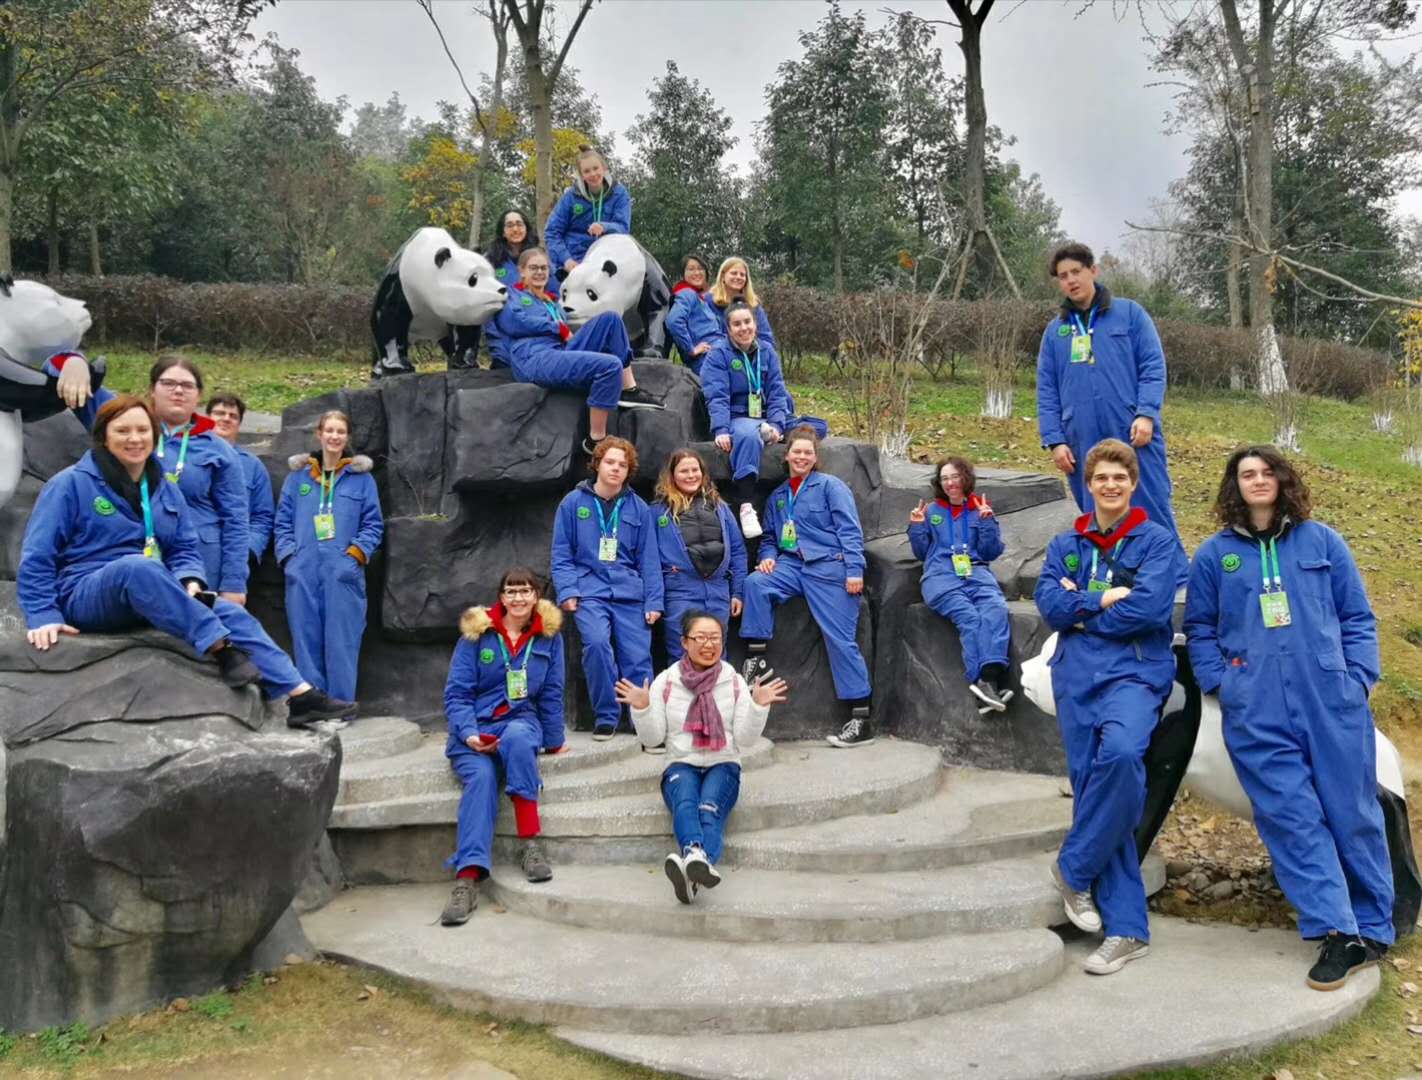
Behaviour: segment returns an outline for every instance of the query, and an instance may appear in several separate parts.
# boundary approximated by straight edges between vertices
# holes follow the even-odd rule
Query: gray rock
[[[1223,880],[1210,885],[1204,892],[1205,897],[1212,901],[1219,901],[1229,899],[1236,892],[1234,882],[1227,880]]]
[[[292,905],[292,911],[299,916],[318,909],[330,902],[346,885],[342,869],[333,849],[329,835],[323,831],[313,851],[310,864]]]
[[[274,971],[296,959],[303,962],[314,960],[317,954],[303,930],[296,910],[292,907],[287,907],[271,930],[253,950],[249,962],[251,971],[264,972]]]
[[[572,394],[556,394],[537,386],[514,382],[500,371],[501,378],[482,380],[458,387],[449,397],[449,430],[455,435],[450,440],[447,467],[453,489],[475,500],[487,492],[507,494],[519,490],[563,491],[571,485],[580,452],[581,433],[586,431],[586,407]]]
[[[1008,600],[1020,599],[1031,600],[1041,568],[1047,545],[1053,537],[1071,528],[1078,514],[1074,501],[1060,499],[999,516],[999,522],[1005,546],[1004,554],[993,562],[991,568]]]

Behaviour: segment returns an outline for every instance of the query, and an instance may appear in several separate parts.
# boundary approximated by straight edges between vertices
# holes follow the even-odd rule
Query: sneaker
[[[1051,868],[1051,877],[1063,900],[1064,909],[1067,919],[1080,930],[1090,933],[1099,933],[1102,929],[1102,921],[1089,891],[1076,891],[1063,878],[1057,860],[1053,860]]]
[[[709,889],[716,887],[721,881],[721,875],[710,862],[701,847],[693,845],[686,853],[682,861],[683,872],[694,888],[701,887]]]
[[[692,899],[692,893],[686,873],[686,868],[682,858],[679,854],[674,852],[667,855],[664,861],[664,872],[671,883],[677,899],[683,904],[690,904]]]
[[[1099,975],[1108,975],[1121,970],[1128,962],[1149,955],[1149,944],[1143,940],[1130,937],[1108,936],[1102,943],[1084,962],[1084,970],[1088,973]]]
[[[1011,689],[998,688],[997,693],[999,700],[1003,703],[1004,707],[1014,698],[1016,692]]]
[[[553,872],[542,850],[541,846],[536,839],[531,839],[525,844],[521,860],[521,866],[527,880],[532,883],[546,882],[553,877]]]
[[[601,441],[600,439],[593,439],[589,436],[582,439],[580,448],[583,454],[589,458],[593,457],[597,443]]]
[[[595,726],[591,737],[593,741],[601,742],[611,740],[615,733],[615,727],[610,725],[605,726]]]
[[[618,402],[619,408],[628,409],[650,409],[661,410],[665,409],[665,405],[657,401],[638,385],[627,389],[623,390]]]
[[[760,426],[759,432],[763,443],[772,444],[776,441],[780,434],[777,428],[767,422],[763,422]]]
[[[1375,962],[1362,940],[1355,936],[1348,936],[1333,930],[1324,938],[1320,945],[1319,958],[1308,972],[1306,981],[1311,988],[1322,991],[1331,991],[1343,987],[1350,975]]]
[[[642,748],[644,753],[656,755],[665,755],[667,751],[665,742],[655,746],[649,747],[644,745]]]
[[[1005,711],[1006,706],[995,687],[985,679],[980,679],[969,685],[970,692],[992,710],[1000,712]]]
[[[356,703],[334,698],[314,687],[306,692],[288,698],[288,726],[295,728],[305,727],[319,721],[345,720],[355,716],[357,709]]]
[[[773,674],[774,669],[770,666],[764,650],[750,652],[743,663],[741,671],[742,676],[748,687],[753,686],[757,678],[764,680],[770,678]]]
[[[763,536],[763,530],[757,514],[752,504],[747,502],[740,505],[739,512],[739,519],[744,538],[748,540],[753,540]]]
[[[1389,945],[1376,939],[1363,936],[1362,940],[1371,960],[1375,962],[1384,958],[1390,949]]]
[[[870,720],[865,716],[856,715],[862,710],[855,709],[839,733],[827,736],[827,741],[830,745],[840,748],[853,748],[871,744],[876,741]]]
[[[237,690],[260,680],[260,672],[245,652],[236,646],[230,644],[216,652],[214,656],[221,678],[228,687]]]
[[[441,924],[445,926],[458,926],[468,921],[478,904],[478,882],[470,878],[457,878],[440,918]]]

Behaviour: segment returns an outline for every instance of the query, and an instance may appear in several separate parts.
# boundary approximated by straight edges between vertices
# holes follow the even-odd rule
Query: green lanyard
[[[594,223],[600,223],[601,219],[603,204],[607,189],[605,184],[603,188],[599,193],[595,202],[594,211]]]
[[[1259,539],[1263,593],[1268,594],[1274,590],[1283,591],[1283,584],[1278,561],[1275,538],[1271,537],[1268,542],[1267,549],[1263,539]],[[1272,562],[1272,579],[1270,572]]]
[[[191,420],[183,429],[182,438],[178,459],[175,470],[169,473],[165,473],[165,478],[174,483],[178,483],[185,467],[185,461],[189,440],[192,430]],[[169,432],[164,424],[164,439],[160,440],[157,449],[157,455],[161,461],[164,456],[164,449],[166,438],[170,437],[177,432]]]
[[[749,392],[756,395],[760,395],[763,384],[763,376],[759,351],[754,366],[746,353],[740,352],[746,374]]]
[[[161,555],[156,539],[152,516],[147,475],[141,477],[140,486],[141,506],[145,535],[143,553],[146,558],[161,559]]]
[[[322,475],[321,489],[318,495],[318,514],[331,513],[333,509],[334,484],[339,480],[339,474],[334,471],[323,470]]]
[[[1098,548],[1093,544],[1092,555],[1090,581],[1095,582],[1098,566]],[[1117,557],[1124,542],[1124,538],[1117,542],[1112,552],[1112,562]],[[1108,584],[1112,582],[1113,570],[1109,563],[1104,581]]]
[[[521,650],[522,660],[521,668],[513,668],[512,658],[504,640],[504,633],[496,631],[496,640],[502,655],[504,665],[507,671],[526,671],[529,655],[532,651],[531,645],[526,644],[523,650]]]
[[[608,519],[604,513],[601,498],[595,496],[595,508],[599,519],[600,537],[615,539],[617,535],[620,515],[620,510],[624,496],[620,496],[615,502],[610,520],[610,529]]]

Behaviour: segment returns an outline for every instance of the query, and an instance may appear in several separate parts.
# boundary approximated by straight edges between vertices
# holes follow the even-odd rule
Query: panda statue
[[[1135,833],[1138,853],[1143,860],[1167,816],[1180,784],[1243,819],[1253,821],[1253,808],[1235,772],[1223,739],[1221,711],[1216,696],[1202,694],[1194,679],[1183,634],[1176,634],[1174,643],[1177,665],[1176,680],[1145,756],[1147,790],[1142,818]],[[1412,932],[1422,907],[1422,878],[1415,860],[1408,819],[1401,756],[1384,733],[1375,729],[1377,798],[1382,808],[1395,889],[1394,926],[1399,936]],[[1056,715],[1049,662],[1056,650],[1058,636],[1055,632],[1046,639],[1039,654],[1021,663],[1021,685],[1026,696],[1044,713]]]
[[[595,240],[582,261],[562,281],[561,302],[571,327],[579,327],[597,315],[609,311],[622,314],[636,356],[643,359],[666,359],[668,354],[665,324],[671,301],[670,282],[656,259],[630,235],[607,233]]]
[[[61,295],[49,286],[33,281],[15,281],[7,274],[0,276],[0,508],[9,503],[19,484],[23,461],[23,424],[43,420],[67,408],[66,399],[80,405],[101,386],[105,368],[101,357],[91,365],[77,350],[81,340],[93,321],[83,301]]]
[[[408,353],[410,340],[437,340],[448,358],[450,369],[476,368],[482,326],[501,311],[508,292],[485,257],[458,244],[444,228],[424,227],[415,231],[397,251],[384,272],[375,294],[370,319],[374,343],[373,378],[414,372]]]

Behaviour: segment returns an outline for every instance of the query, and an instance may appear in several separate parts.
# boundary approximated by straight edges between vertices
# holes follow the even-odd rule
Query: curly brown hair
[[[942,485],[941,474],[945,466],[952,465],[962,478],[965,499],[974,493],[976,484],[976,475],[974,466],[967,459],[960,456],[949,456],[939,461],[936,465],[931,487],[936,497],[945,500],[949,497]]]
[[[602,461],[608,452],[613,449],[619,449],[625,452],[628,468],[627,483],[630,484],[637,471],[638,465],[638,456],[635,446],[628,440],[615,436],[607,436],[598,442],[595,448],[590,461],[590,471],[595,477]]]
[[[1291,464],[1276,447],[1267,444],[1239,447],[1227,460],[1214,505],[1214,514],[1223,527],[1250,527],[1251,515],[1238,484],[1238,471],[1240,463],[1247,458],[1254,457],[1264,461],[1273,472],[1279,486],[1271,526],[1277,525],[1283,515],[1295,522],[1306,520],[1311,516],[1312,504],[1308,487]]]

